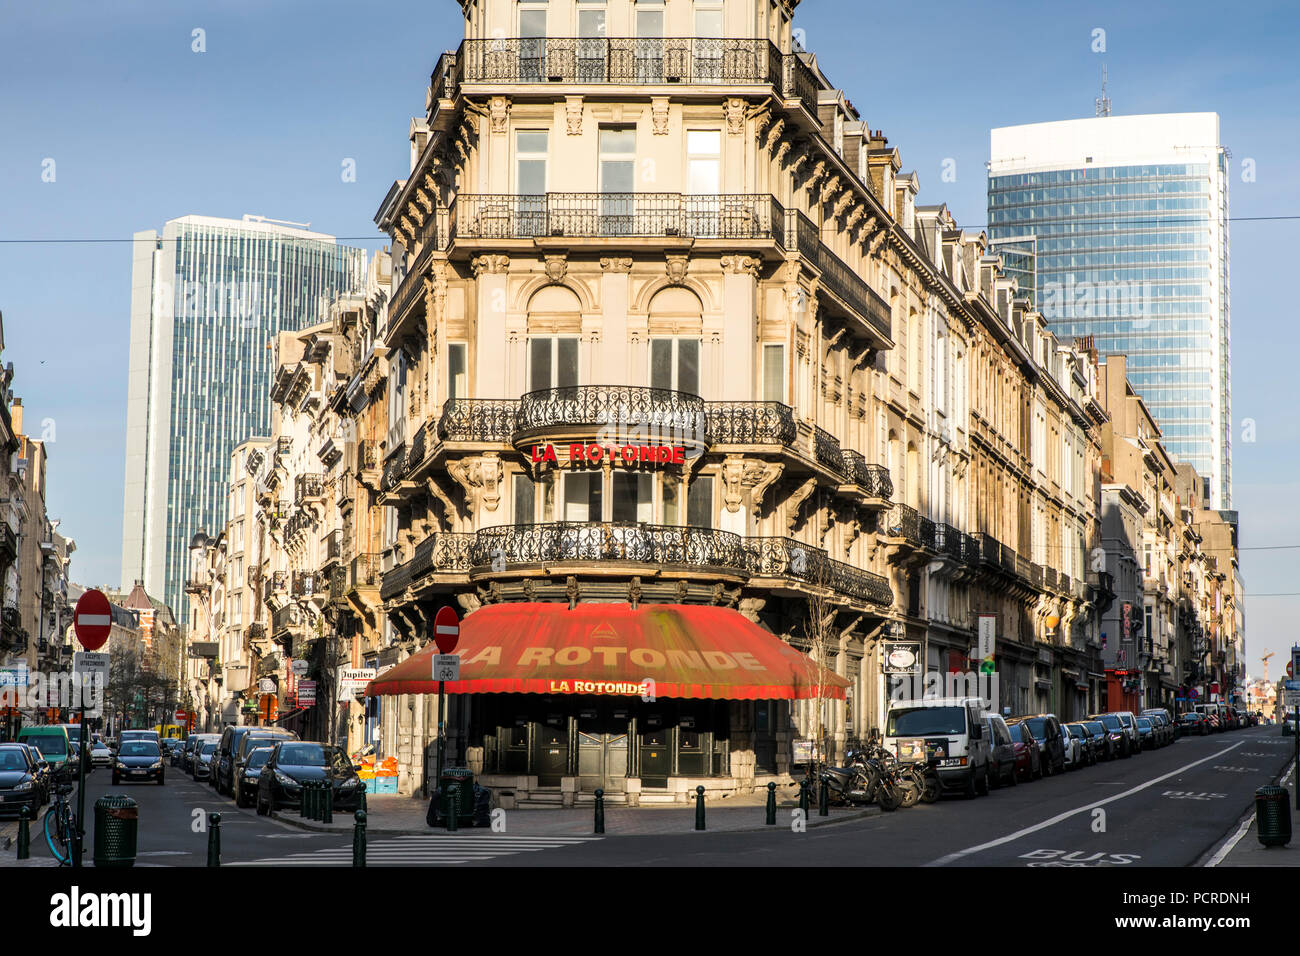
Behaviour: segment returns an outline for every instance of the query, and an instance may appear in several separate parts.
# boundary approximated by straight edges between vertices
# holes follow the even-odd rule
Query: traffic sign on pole
[[[445,655],[451,654],[455,649],[458,643],[460,631],[460,623],[459,618],[455,610],[448,606],[443,606],[437,611],[434,621],[434,640],[441,653]]]
[[[74,612],[74,628],[77,639],[87,651],[96,651],[105,644],[109,637],[112,621],[110,604],[104,593],[96,589],[91,589],[84,592],[78,600]]]
[[[458,681],[460,677],[460,654],[440,654],[434,656],[433,677],[440,682],[451,681]]]

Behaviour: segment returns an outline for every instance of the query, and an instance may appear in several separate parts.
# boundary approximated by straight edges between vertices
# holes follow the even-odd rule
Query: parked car
[[[1190,711],[1179,715],[1178,722],[1183,734],[1194,734],[1200,736],[1206,736],[1210,731],[1209,723],[1203,714],[1194,711]]]
[[[1136,720],[1143,749],[1156,749],[1157,745],[1156,740],[1156,728],[1152,719],[1147,717],[1137,717]]]
[[[296,733],[283,728],[275,727],[252,727],[241,737],[235,747],[234,768],[234,779],[237,780],[249,752],[258,747],[271,747],[282,740],[296,740],[300,739]],[[233,784],[231,790],[233,796]]]
[[[1041,752],[1037,742],[1024,724],[1012,722],[1007,724],[1008,730],[1016,756],[1016,770],[1021,779],[1028,781],[1041,778],[1043,773]]]
[[[1131,753],[1139,753],[1142,749],[1141,736],[1136,723],[1136,717],[1132,712],[1122,711],[1115,712],[1121,722],[1130,741]]]
[[[144,739],[129,739],[122,742],[112,765],[112,784],[117,785],[126,780],[147,782],[152,780],[161,785],[165,783],[163,757],[160,746],[155,742]]]
[[[106,744],[101,741],[92,741],[90,744],[90,754],[92,765],[97,767],[104,766],[111,766],[113,761],[113,754]]]
[[[54,775],[52,769],[39,750],[33,746],[25,744],[16,744],[27,750],[36,769],[37,778],[43,794],[44,801],[48,801],[54,790]]]
[[[1112,734],[1100,720],[1086,719],[1080,722],[1084,727],[1092,733],[1094,741],[1094,749],[1098,760],[1111,760],[1120,756],[1120,749],[1118,737]]]
[[[34,820],[40,807],[45,803],[47,796],[41,785],[36,764],[28,748],[17,743],[11,744],[0,744],[0,814],[20,816],[22,806],[28,807]]]
[[[24,727],[19,730],[17,742],[26,743],[36,748],[50,767],[52,775],[57,778],[69,778],[76,764],[69,765],[72,749],[65,729],[59,725],[38,725]]]
[[[333,807],[338,811],[358,810],[362,804],[364,788],[349,758],[342,748],[316,742],[280,741],[275,747],[260,773],[256,800],[258,815],[265,815],[283,808],[296,808],[301,804],[303,782],[329,780],[334,793]]]
[[[925,738],[928,749],[932,744],[944,754],[939,760],[938,773],[945,789],[958,789],[971,796],[988,794],[991,773],[989,758],[989,744],[982,718],[983,701],[976,697],[954,697],[919,700],[896,700],[891,702],[887,718],[883,746],[897,754],[899,738]]]
[[[1065,770],[1065,758],[1059,719],[1050,714],[1041,714],[1022,718],[1017,718],[1012,722],[1025,724],[1039,747],[1044,775],[1050,775]]]
[[[1129,757],[1135,752],[1133,742],[1119,716],[1115,713],[1089,715],[1088,720],[1100,722],[1113,746],[1112,755],[1123,758]]]
[[[1064,755],[1064,764],[1067,769],[1078,769],[1084,765],[1084,760],[1082,743],[1072,735],[1064,724],[1057,724],[1060,728],[1062,747]]]
[[[1017,757],[1015,747],[1005,720],[998,714],[987,714],[984,718],[986,734],[989,743],[990,781],[994,787],[999,787],[1004,783],[1013,786],[1017,783]]]
[[[247,752],[239,767],[234,788],[234,797],[236,805],[240,807],[250,806],[255,801],[262,769],[274,750],[274,746],[256,746]],[[254,738],[262,741],[270,738]]]
[[[230,726],[223,729],[212,766],[212,784],[219,794],[232,795],[234,779],[236,757],[241,739],[248,733],[256,733],[273,735],[285,739],[297,739],[297,735],[283,728],[276,727]]]
[[[192,770],[191,775],[193,780],[198,781],[211,779],[217,749],[219,741],[215,739],[203,739],[198,742],[191,761]]]
[[[1078,744],[1080,755],[1081,766],[1092,766],[1102,758],[1098,751],[1101,744],[1099,738],[1083,723],[1074,722],[1064,725],[1065,729]]]
[[[1296,732],[1296,719],[1295,712],[1291,711],[1283,716],[1281,720],[1281,731],[1283,735],[1294,735]]]

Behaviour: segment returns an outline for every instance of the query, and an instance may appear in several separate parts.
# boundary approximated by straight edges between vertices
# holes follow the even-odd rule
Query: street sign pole
[[[458,642],[460,630],[459,616],[450,606],[442,606],[434,616],[434,641],[442,655],[448,655],[453,652]],[[437,782],[440,787],[445,759],[445,728],[446,700],[444,690],[445,685],[440,673],[438,676],[438,723],[436,768]],[[435,671],[439,670],[435,660]]]
[[[79,733],[81,745],[78,752],[78,802],[77,821],[75,831],[75,845],[73,859],[73,867],[81,868],[85,830],[84,826],[85,814],[85,748],[90,744],[85,729],[85,689],[83,684],[79,687],[80,703],[80,729]]]
[[[438,680],[438,712],[437,735],[436,775],[435,780],[437,786],[441,786],[441,779],[444,765],[445,745],[444,729],[445,723],[445,704],[444,681]]]

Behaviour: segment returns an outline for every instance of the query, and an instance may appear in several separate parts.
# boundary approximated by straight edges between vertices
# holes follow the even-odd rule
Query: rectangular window
[[[467,345],[463,343],[450,343],[448,349],[448,398],[452,400],[467,397]]]
[[[618,472],[612,475],[612,520],[619,522],[651,522],[653,518],[653,476],[647,473],[631,472]]]
[[[786,373],[785,362],[785,350],[783,344],[769,345],[763,347],[763,401],[786,403],[785,377]]]
[[[526,525],[533,524],[536,519],[535,502],[536,490],[534,481],[527,474],[516,474],[513,479],[514,524],[519,525]]]
[[[700,344],[697,338],[651,338],[650,345],[650,387],[682,391],[699,395],[699,360]]]
[[[519,195],[538,195],[545,194],[547,187],[548,131],[527,131],[521,130],[516,132],[516,175],[515,192]]]
[[[523,82],[539,82],[544,78],[547,26],[547,10],[545,0],[521,0],[519,12],[519,30],[520,44],[519,79]]]
[[[603,475],[599,472],[591,473],[571,473],[563,475],[564,505],[563,521],[596,522],[603,520]]]
[[[603,0],[579,0],[578,21],[578,82],[603,82],[606,78],[606,13]]]
[[[716,129],[706,130],[687,130],[687,176],[688,192],[694,195],[717,195],[720,191],[721,131]]]
[[[663,522],[668,525],[679,525],[681,521],[680,492],[680,479],[675,475],[666,474],[663,478],[662,486],[663,504]]]
[[[688,493],[687,512],[687,526],[711,528],[713,524],[713,495],[712,478],[708,476],[697,476],[690,484]]]
[[[578,339],[574,337],[545,337],[529,339],[529,389],[534,390],[569,387],[578,385]]]
[[[599,235],[634,235],[634,204],[636,133],[634,127],[602,127],[599,131],[599,161],[598,178],[601,201]]]

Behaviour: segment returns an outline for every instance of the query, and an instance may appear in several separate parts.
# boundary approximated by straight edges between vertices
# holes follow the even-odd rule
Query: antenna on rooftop
[[[1107,77],[1105,64],[1102,67],[1102,77],[1101,96],[1095,99],[1095,114],[1097,117],[1108,116],[1111,114],[1111,101],[1107,94]]]

